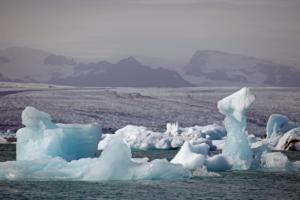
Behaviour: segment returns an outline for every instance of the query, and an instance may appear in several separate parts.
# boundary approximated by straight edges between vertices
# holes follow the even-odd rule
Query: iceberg
[[[300,127],[300,125],[296,123],[289,120],[286,116],[278,114],[272,114],[269,118],[267,123],[266,130],[267,138],[272,138],[283,135],[283,134],[292,129],[298,127]]]
[[[93,181],[116,180],[128,180],[151,179],[186,179],[191,177],[191,173],[180,165],[170,163],[165,159],[158,159],[148,162],[147,159],[133,159],[131,155],[131,148],[125,143],[121,137],[115,135],[104,150],[99,158],[84,158],[77,160],[73,160],[69,162],[60,157],[47,158],[32,160],[25,160],[11,161],[0,163],[0,180],[25,180],[29,179],[44,180],[76,180]]]
[[[193,145],[187,141],[182,145],[182,146],[180,150],[170,162],[176,164],[180,164],[185,168],[190,170],[194,172],[194,171],[198,171],[195,173],[199,174],[199,172],[207,171],[224,171],[232,169],[232,165],[227,157],[223,155],[215,155],[211,157],[208,156],[209,145],[205,144],[197,145]]]
[[[202,168],[204,164],[206,157],[206,155],[204,155],[197,153],[193,152],[194,148],[195,149],[187,140],[182,146],[180,150],[170,162],[176,164],[180,164],[185,168],[191,170],[195,170],[198,168]]]
[[[115,134],[122,135],[126,142],[134,149],[146,150],[153,149],[172,149],[181,147],[185,141],[190,141],[194,145],[205,144],[209,145],[209,150],[214,150],[217,148],[212,144],[212,139],[217,140],[222,140],[226,136],[226,132],[225,128],[216,124],[213,124],[205,126],[196,126],[183,128],[177,123],[167,123],[165,132],[156,132],[146,127],[142,126],[128,125],[116,131]],[[104,134],[101,140],[98,145],[98,150],[101,150],[105,148],[110,140],[113,134]]]
[[[150,179],[183,179],[190,178],[191,176],[190,172],[182,167],[183,166],[170,163],[165,159],[156,159],[150,162],[147,161],[147,159],[138,160],[132,159],[131,150],[129,146],[123,139],[121,135],[115,135],[104,150],[99,158],[88,174],[85,175],[83,179],[86,180],[98,181],[101,180],[127,180]]]
[[[32,160],[58,156],[68,161],[88,157],[95,157],[98,143],[101,137],[101,128],[95,124],[54,124],[49,114],[38,110],[28,105],[22,113],[22,122],[25,127],[18,130],[16,134],[17,138],[17,160]]]
[[[22,114],[22,123],[27,127],[19,129],[17,133],[17,160],[4,162],[0,163],[0,180],[65,180],[103,181],[104,180],[127,180],[150,179],[185,179],[191,177],[191,173],[180,165],[170,163],[165,159],[158,159],[148,162],[148,158],[136,159],[132,158],[130,146],[124,140],[122,135],[114,135],[108,143],[99,158],[89,158],[95,156],[98,141],[101,135],[101,130],[98,126],[94,125],[64,124],[54,124],[51,119],[50,115],[31,107],[26,107]]]
[[[280,152],[266,152],[262,154],[261,159],[261,168],[265,170],[272,171],[285,171],[296,170],[294,169],[293,168],[293,163],[288,160],[287,156]]]
[[[279,138],[278,142],[275,148],[277,150],[291,150],[300,151],[300,127],[298,128],[296,128],[292,129]]]
[[[250,106],[255,100],[255,96],[251,93],[249,88],[244,87],[238,91],[226,97],[218,102],[218,106],[219,112],[226,116],[224,122],[225,127],[227,131],[227,138],[225,143],[223,149],[222,153],[231,159],[231,163],[233,164],[233,169],[239,170],[240,169],[249,169],[253,158],[253,153],[250,146],[246,129],[246,114]]]

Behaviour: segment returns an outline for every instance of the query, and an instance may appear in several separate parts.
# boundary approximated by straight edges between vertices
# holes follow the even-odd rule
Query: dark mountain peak
[[[121,60],[116,64],[124,65],[139,66],[143,65],[132,56],[129,57]]]

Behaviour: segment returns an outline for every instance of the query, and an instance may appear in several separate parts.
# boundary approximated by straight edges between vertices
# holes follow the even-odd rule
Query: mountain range
[[[0,51],[0,81],[29,82],[79,86],[118,87],[179,87],[202,86],[300,86],[300,68],[287,64],[280,64],[264,59],[218,51],[204,50],[196,51],[187,64],[181,67],[177,66],[173,68],[169,66],[165,67],[159,64],[160,62],[156,60],[149,63],[155,63],[162,67],[148,66],[143,64],[132,56],[113,63],[105,61],[93,62],[80,62],[74,59],[40,50],[21,47],[12,47]],[[161,63],[166,65],[166,61]]]

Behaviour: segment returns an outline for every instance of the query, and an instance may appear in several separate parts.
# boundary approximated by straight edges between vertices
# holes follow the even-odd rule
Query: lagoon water
[[[95,182],[71,181],[10,181],[0,181],[0,199],[131,199],[224,199],[299,199],[300,193],[300,173],[274,172],[250,171],[231,171],[229,172],[223,172],[218,176],[196,177],[189,180],[173,181],[148,180],[134,181],[117,181]],[[176,153],[176,150],[161,151],[133,151],[133,157],[141,157],[145,156],[150,157],[150,159],[163,157],[170,158]],[[9,145],[0,145],[0,161],[15,160],[15,145]],[[292,159],[300,160],[300,153],[292,152],[287,155]]]

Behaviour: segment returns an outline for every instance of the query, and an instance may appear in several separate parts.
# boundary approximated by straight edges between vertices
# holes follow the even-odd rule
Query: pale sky
[[[0,49],[15,46],[21,46],[41,49],[68,56],[84,58],[99,59],[118,56],[141,55],[173,59],[174,58],[189,58],[197,50],[217,50],[253,56],[278,59],[295,60],[300,61],[300,0],[172,0],[56,0],[0,0]]]

